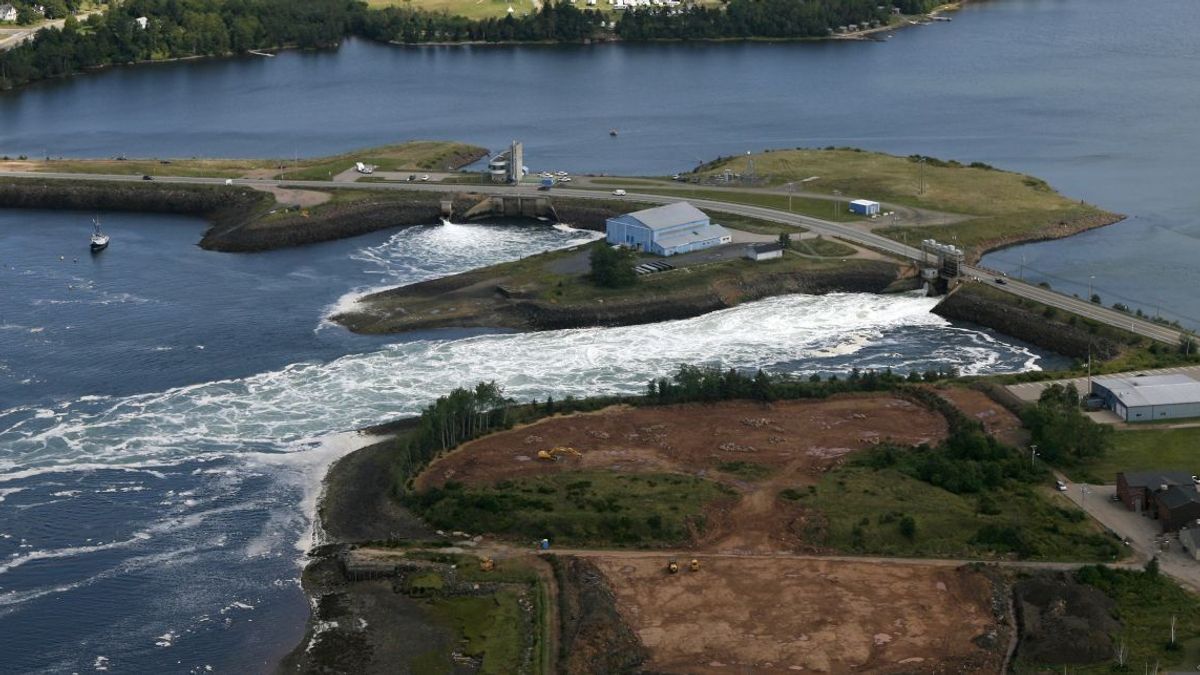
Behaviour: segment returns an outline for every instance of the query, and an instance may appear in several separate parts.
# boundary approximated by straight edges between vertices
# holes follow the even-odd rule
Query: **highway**
[[[978,266],[964,266],[959,270],[964,277],[1016,296],[1025,298],[1174,346],[1180,344],[1183,334],[1177,329],[1147,321],[1104,306],[1015,279],[1003,278],[1004,284],[996,282],[997,273]],[[905,259],[920,260],[924,257],[919,249],[848,225],[765,207],[703,199],[686,199],[699,208],[803,227],[819,234],[839,238]],[[429,192],[466,191],[484,194],[537,197],[545,197],[549,194],[534,187],[475,184],[352,182],[326,181],[296,181],[265,179],[232,179],[233,185],[253,187],[281,187],[297,189],[346,189],[399,190]],[[676,202],[686,198],[631,192],[619,198],[609,191],[558,187],[556,194],[582,199],[621,200],[660,204]],[[56,173],[43,172],[2,172],[6,176],[73,181],[92,180],[142,182],[143,177],[135,175]],[[156,183],[181,184],[224,185],[227,179],[178,176],[154,176]]]

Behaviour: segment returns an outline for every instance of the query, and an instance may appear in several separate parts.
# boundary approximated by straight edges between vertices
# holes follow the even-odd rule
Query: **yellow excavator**
[[[485,557],[480,560],[480,569],[485,572],[489,572],[494,570],[494,560],[490,557]]]
[[[680,570],[678,562],[673,558],[668,561],[666,570],[668,574],[677,574]]]
[[[537,454],[538,459],[549,461],[558,461],[561,456],[566,455],[572,455],[578,457],[582,457],[582,453],[574,448],[566,446],[560,446],[545,450],[539,450]]]

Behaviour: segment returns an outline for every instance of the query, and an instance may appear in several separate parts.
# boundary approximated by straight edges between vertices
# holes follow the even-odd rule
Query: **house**
[[[880,214],[880,204],[874,201],[862,199],[854,200],[849,203],[849,209],[851,213],[870,216]]]
[[[0,22],[15,22],[18,18],[18,13],[16,8],[11,4],[0,4]]]
[[[1200,382],[1184,374],[1142,376],[1111,376],[1097,377],[1092,380],[1091,395],[1103,401],[1104,406],[1112,410],[1125,422],[1144,422],[1160,420],[1200,417]]]
[[[782,258],[784,248],[783,244],[776,242],[764,242],[762,243],[754,243],[747,245],[744,254],[746,258],[755,261],[759,261]]]
[[[1156,470],[1134,472],[1121,472],[1117,474],[1117,484],[1116,493],[1127,509],[1140,513],[1149,512],[1152,516],[1157,515],[1157,509],[1154,504],[1154,494],[1176,486],[1189,486],[1193,484],[1192,474],[1184,471]]]
[[[1155,501],[1157,508],[1157,514],[1164,532],[1176,531],[1190,522],[1200,519],[1200,492],[1194,484],[1176,485],[1155,494]]]
[[[609,244],[625,246],[632,249],[664,256],[669,256],[718,246],[732,242],[732,236],[726,228],[711,223],[708,216],[687,202],[679,202],[606,219],[606,240]]]

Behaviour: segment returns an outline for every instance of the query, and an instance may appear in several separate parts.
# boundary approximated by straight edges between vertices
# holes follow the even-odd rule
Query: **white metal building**
[[[1125,422],[1145,422],[1168,419],[1200,417],[1200,382],[1184,374],[1166,374],[1143,376],[1106,376],[1093,378],[1091,393],[1104,401],[1105,406],[1111,409]]]
[[[606,219],[606,241],[611,244],[624,246],[637,250],[667,256],[718,246],[732,242],[732,234],[724,227],[711,223],[708,216],[687,202],[679,202]]]
[[[849,202],[849,208],[850,212],[862,215],[878,215],[880,212],[880,204],[874,201],[862,199],[857,199]]]

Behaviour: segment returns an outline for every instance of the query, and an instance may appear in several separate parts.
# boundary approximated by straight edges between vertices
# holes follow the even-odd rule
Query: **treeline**
[[[46,29],[39,31],[32,42],[0,54],[0,89],[10,89],[33,81],[63,76],[100,66],[195,56],[209,56],[243,52],[248,50],[289,47],[314,48],[335,45],[348,33],[364,7],[353,0],[307,0],[301,3],[290,0],[130,0],[120,4],[111,3],[104,13],[90,15],[83,23],[69,16],[62,30]],[[144,29],[137,19],[146,18]]]
[[[890,14],[890,6],[895,6],[905,13],[921,13],[929,11],[936,3],[931,0],[903,0],[881,3],[876,0],[731,0],[723,7],[692,5],[682,9],[649,8],[626,11],[617,24],[616,31],[621,38],[628,40],[751,38],[797,38],[826,36],[838,27],[852,24],[863,25],[876,21],[886,23]]]
[[[765,401],[824,398],[838,393],[884,391],[894,390],[908,383],[933,382],[957,376],[953,370],[930,370],[924,373],[913,371],[906,375],[895,374],[889,369],[882,371],[854,369],[843,378],[833,375],[823,380],[819,374],[805,378],[784,374],[771,374],[761,370],[752,374],[734,369],[723,370],[682,364],[671,377],[657,378],[648,383],[644,402],[657,405],[692,402],[709,402],[744,399]]]
[[[581,42],[594,37],[605,17],[595,10],[581,10],[566,2],[546,2],[539,12],[518,17],[511,15],[505,17],[474,20],[441,12],[435,13],[411,8],[389,7],[379,10],[362,12],[355,27],[356,34],[373,40],[411,44],[438,42]]]
[[[1031,431],[1032,441],[1038,448],[1038,454],[1048,462],[1064,465],[1073,465],[1089,459],[1102,457],[1112,445],[1113,430],[1111,426],[1092,422],[1081,410],[1079,393],[1073,384],[1067,385],[1054,384],[1043,391],[1037,404],[1025,407],[1021,415],[1022,423]]]
[[[896,0],[878,5],[877,0],[730,0],[721,7],[696,6],[626,10],[612,27],[599,11],[579,9],[565,1],[545,3],[537,13],[475,20],[446,13],[399,7],[372,9],[358,0],[127,0],[79,23],[69,11],[78,8],[78,0],[46,2],[47,15],[61,13],[68,17],[62,30],[44,28],[31,42],[0,54],[0,90],[109,65],[198,56],[213,56],[284,47],[317,48],[336,45],[344,36],[355,35],[379,41],[413,44],[435,42],[583,42],[595,38],[634,40],[821,37],[840,25],[886,22],[892,5],[907,13],[928,12],[934,0]]]

